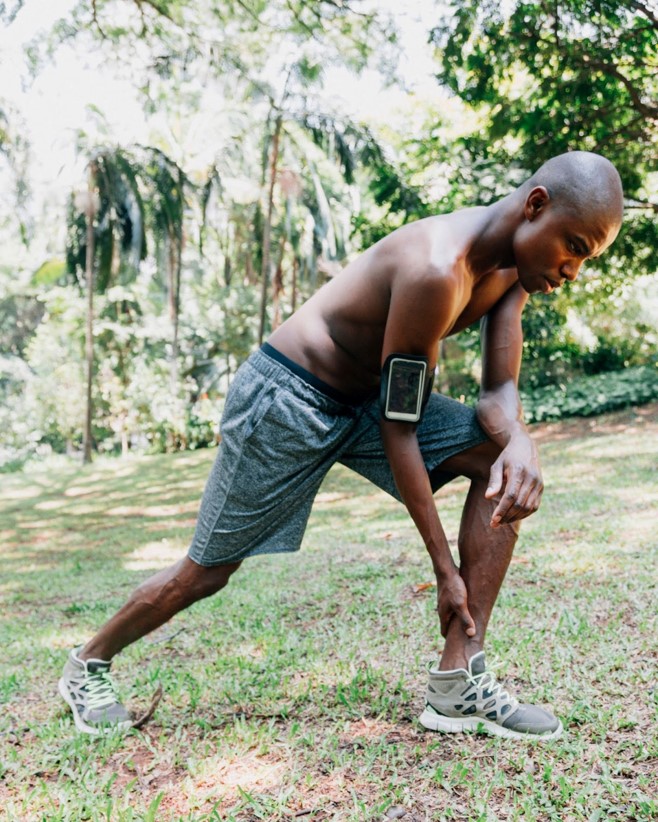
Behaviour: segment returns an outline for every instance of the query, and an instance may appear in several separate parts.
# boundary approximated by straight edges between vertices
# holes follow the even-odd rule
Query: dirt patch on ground
[[[564,440],[575,439],[586,436],[602,436],[626,431],[633,432],[639,431],[646,432],[650,431],[658,434],[658,403],[652,403],[646,405],[628,408],[624,410],[589,418],[578,417],[552,422],[533,424],[530,428],[533,438],[539,442],[555,442]]]

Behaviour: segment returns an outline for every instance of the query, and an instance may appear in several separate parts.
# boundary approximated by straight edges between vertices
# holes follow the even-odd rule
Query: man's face
[[[603,214],[592,213],[582,217],[552,201],[542,193],[545,189],[535,189],[538,195],[534,197],[532,191],[526,202],[526,219],[514,237],[514,253],[520,284],[529,293],[550,293],[567,280],[572,281],[576,279],[583,263],[586,259],[598,256],[613,242],[620,227]]]

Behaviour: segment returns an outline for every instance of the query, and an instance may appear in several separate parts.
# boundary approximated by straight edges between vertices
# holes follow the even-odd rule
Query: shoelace
[[[487,689],[492,696],[507,702],[514,706],[518,704],[516,699],[510,695],[507,691],[503,689],[502,683],[497,682],[495,675],[489,669],[481,674],[469,675],[468,680],[473,686],[479,689]]]
[[[114,684],[108,670],[101,672],[88,672],[87,676],[86,689],[89,707],[93,709],[102,709],[118,702]]]

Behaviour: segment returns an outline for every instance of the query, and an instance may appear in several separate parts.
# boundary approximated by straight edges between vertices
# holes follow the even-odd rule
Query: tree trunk
[[[275,330],[281,323],[281,304],[280,300],[283,289],[283,261],[285,250],[286,239],[284,235],[281,241],[278,262],[273,283],[272,296],[273,313],[272,324],[272,329]]]
[[[297,282],[299,261],[295,253],[293,258],[293,262],[292,283],[291,310],[293,314],[296,311],[297,295]]]
[[[169,261],[170,275],[169,279],[170,317],[172,325],[172,345],[170,378],[172,394],[176,394],[178,389],[178,345],[182,259],[184,202],[183,193],[184,182],[182,169],[178,169],[178,195],[180,199],[180,217],[177,223],[173,227],[170,238]]]
[[[88,171],[88,197],[86,207],[86,277],[87,299],[86,334],[86,365],[87,373],[85,418],[83,436],[83,463],[88,464],[92,462],[92,423],[93,411],[92,390],[94,361],[93,338],[93,301],[94,279],[95,237],[94,231],[95,205],[94,197],[95,191],[95,164],[90,164]]]
[[[251,244],[249,244],[247,250],[245,266],[245,271],[246,283],[249,285],[255,284],[257,281],[254,275],[254,267],[252,255]]]
[[[177,275],[179,268],[176,239],[174,235],[170,235],[169,239],[168,260],[169,278],[168,276],[169,306],[169,315],[172,328],[170,368],[170,390],[172,394],[176,394],[177,390],[178,372],[178,321],[177,298]]]
[[[438,369],[438,382],[439,392],[442,394],[449,394],[450,385],[447,367],[447,357],[446,344],[445,340],[441,340],[439,344]]]
[[[273,197],[277,171],[280,137],[282,126],[282,116],[279,112],[275,122],[275,128],[272,143],[272,151],[270,167],[270,179],[266,218],[263,230],[263,239],[261,281],[261,297],[259,331],[259,346],[263,342],[265,331],[266,313],[269,278],[271,232],[273,208]]]

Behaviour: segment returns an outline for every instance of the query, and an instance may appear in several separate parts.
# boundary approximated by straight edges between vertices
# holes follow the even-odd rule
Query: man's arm
[[[503,449],[491,470],[487,498],[501,498],[491,518],[492,527],[522,519],[535,512],[539,506],[543,489],[543,485],[537,450],[527,431],[518,392],[518,380],[522,355],[522,338],[521,315],[529,295],[517,284],[510,289],[483,319],[481,325],[482,355],[483,366],[480,397],[477,407],[478,419],[488,436]]]
[[[444,635],[451,617],[456,613],[468,635],[475,635],[475,625],[468,610],[466,589],[452,558],[447,540],[437,512],[428,475],[416,436],[416,426],[411,423],[388,420],[382,417],[381,429],[384,448],[399,492],[425,544],[432,561],[439,591],[439,614]],[[450,276],[432,275],[415,277],[411,273],[394,278],[382,354],[382,365],[390,354],[412,354],[426,357],[430,370],[435,368],[439,339],[446,333],[458,296],[457,286]]]

